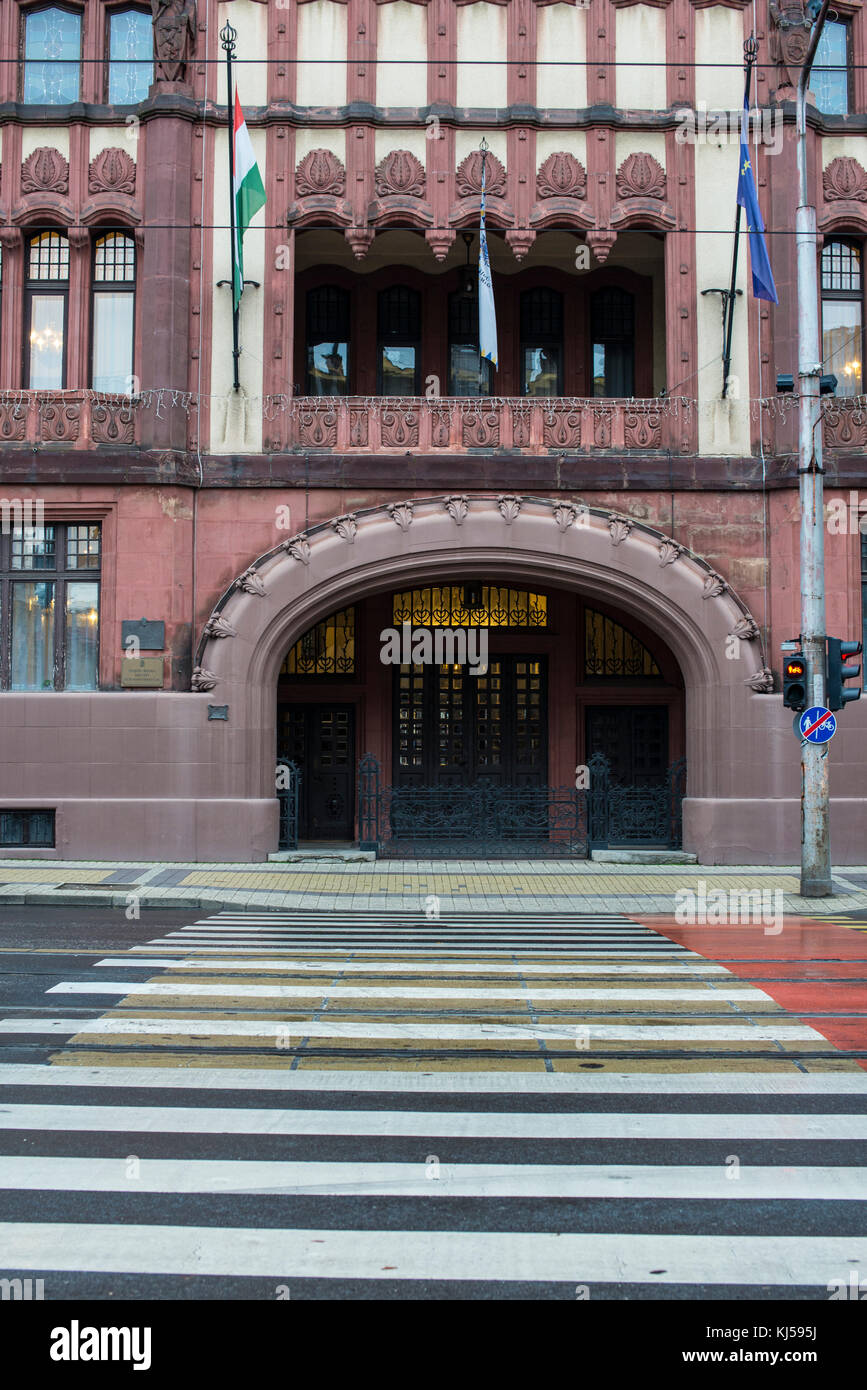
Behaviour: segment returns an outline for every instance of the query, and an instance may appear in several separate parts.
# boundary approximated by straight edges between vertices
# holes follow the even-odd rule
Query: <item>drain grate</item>
[[[137,883],[121,882],[64,882],[53,886],[59,889],[80,889],[114,891],[126,891],[135,889],[144,886]]]

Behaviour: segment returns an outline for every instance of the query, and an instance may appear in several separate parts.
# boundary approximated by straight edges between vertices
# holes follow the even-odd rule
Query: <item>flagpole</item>
[[[726,305],[727,317],[724,351],[722,399],[726,399],[727,395],[731,358],[734,308],[735,304],[741,213],[741,206],[739,202],[736,206],[736,211],[731,278]],[[756,61],[758,45],[753,34],[744,43],[744,57],[746,72],[745,81],[744,104],[748,111],[752,68]]]
[[[483,134],[480,147],[482,158],[481,185],[482,212],[480,220],[480,244],[479,253],[482,254],[482,230],[484,226],[485,209],[486,173],[486,158],[489,148],[486,139]],[[479,357],[478,378],[479,394],[482,395],[482,364],[485,359],[482,356],[481,304],[481,294],[478,293],[478,309],[479,321],[478,325],[479,347]]]
[[[229,156],[229,191],[230,213],[232,312],[233,334],[233,388],[236,392],[240,388],[239,373],[239,307],[235,304],[236,266],[236,237],[235,214],[234,173],[234,114],[232,68],[232,58],[235,48],[236,31],[228,21],[220,33],[221,45],[226,54],[228,146]]]

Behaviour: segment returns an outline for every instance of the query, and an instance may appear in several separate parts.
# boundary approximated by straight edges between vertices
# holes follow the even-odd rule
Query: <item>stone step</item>
[[[620,848],[616,849],[595,849],[591,851],[590,859],[594,862],[616,864],[698,864],[697,855],[680,850],[629,848]]]

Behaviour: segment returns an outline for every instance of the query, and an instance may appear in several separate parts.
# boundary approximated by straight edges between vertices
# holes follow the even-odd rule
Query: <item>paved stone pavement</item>
[[[798,867],[675,865],[614,865],[582,861],[389,861],[348,854],[342,858],[298,858],[289,863],[247,864],[125,863],[11,859],[0,861],[0,905],[87,906],[101,904],[135,911],[143,906],[213,910],[224,908],[347,910],[443,913],[456,911],[674,913],[679,891],[693,890],[699,912],[703,893],[712,912],[715,893],[736,894],[761,892],[768,913],[780,906],[784,912],[826,917],[867,909],[867,866],[835,869],[833,898],[807,899],[800,897]]]

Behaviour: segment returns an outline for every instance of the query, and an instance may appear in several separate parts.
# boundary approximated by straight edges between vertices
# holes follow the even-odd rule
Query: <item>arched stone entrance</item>
[[[678,662],[685,689],[685,752],[690,775],[684,810],[685,847],[706,848],[691,840],[690,805],[702,807],[703,826],[708,826],[707,805],[737,794],[732,779],[735,730],[750,724],[750,698],[771,686],[754,620],[726,582],[699,558],[672,539],[630,517],[556,499],[521,497],[498,494],[415,499],[339,517],[291,538],[255,561],[226,591],[203,631],[192,685],[232,704],[234,723],[243,725],[247,751],[246,795],[259,799],[273,794],[274,738],[278,669],[289,646],[324,616],[376,593],[438,582],[447,573],[483,580],[493,574],[510,583],[573,590],[617,609],[662,636]]]

